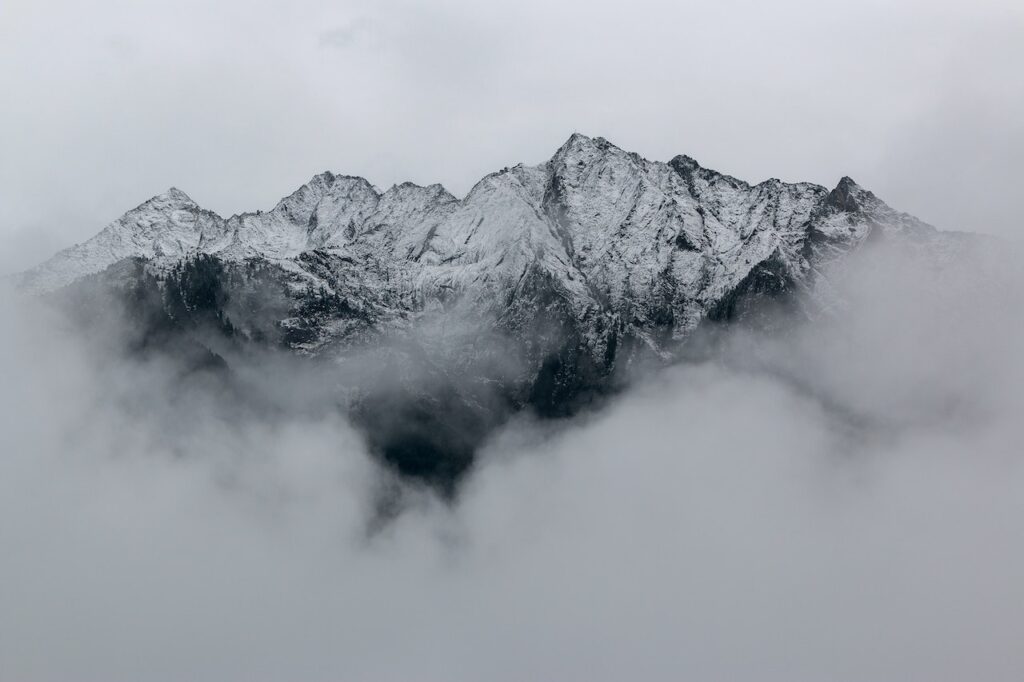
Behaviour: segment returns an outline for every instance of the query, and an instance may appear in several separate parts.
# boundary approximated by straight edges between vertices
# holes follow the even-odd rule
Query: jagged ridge
[[[468,433],[457,454],[459,466],[442,468],[449,479],[470,462],[472,450],[500,418],[503,406],[530,407],[545,415],[566,414],[613,383],[617,370],[641,356],[671,359],[677,344],[705,320],[728,321],[758,310],[764,301],[799,291],[821,299],[829,296],[829,272],[868,240],[891,236],[919,246],[936,259],[954,258],[961,240],[895,210],[845,176],[834,189],[773,179],[754,185],[705,168],[686,155],[655,163],[603,140],[574,133],[548,161],[535,166],[517,165],[485,176],[460,200],[440,186],[405,183],[379,193],[366,179],[323,172],[268,211],[221,218],[173,188],[125,214],[87,242],[64,251],[20,277],[23,288],[50,293],[102,272],[107,281],[171,280],[182,275],[182,264],[217,262],[217,318],[241,338],[287,346],[302,353],[341,361],[356,352],[388,353],[387,364],[406,367],[405,380],[354,401],[355,408],[387,459],[391,440],[409,424],[417,424],[415,438],[391,449],[395,457],[430,479],[432,460]],[[459,413],[452,405],[468,406],[443,447],[415,441],[437,427],[438,413]],[[407,419],[381,419],[381,404]],[[142,268],[110,274],[128,260]]]

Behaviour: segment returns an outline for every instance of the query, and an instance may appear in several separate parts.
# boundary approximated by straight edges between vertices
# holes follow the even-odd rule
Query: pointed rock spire
[[[826,198],[827,205],[844,212],[857,212],[862,210],[867,202],[874,199],[874,194],[862,188],[849,176],[844,176]]]

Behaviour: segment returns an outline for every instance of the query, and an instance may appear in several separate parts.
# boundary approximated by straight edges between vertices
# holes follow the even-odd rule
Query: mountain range
[[[335,376],[336,399],[362,429],[372,449],[399,472],[450,491],[472,463],[475,451],[509,415],[526,409],[545,418],[572,415],[619,387],[634,366],[672,362],[698,329],[740,322],[770,325],[779,312],[808,318],[842,306],[835,286],[849,257],[873,242],[890,241],[939,266],[955,261],[974,238],[962,233],[940,231],[891,207],[846,176],[833,188],[771,179],[754,185],[703,167],[687,155],[659,163],[623,150],[604,139],[574,134],[545,163],[504,168],[483,178],[461,199],[437,185],[400,184],[381,192],[364,178],[322,172],[268,211],[222,217],[199,206],[175,187],[127,212],[91,239],[18,276],[21,288],[96,313],[98,294],[114,294],[134,326],[134,348],[187,354],[190,363],[229,369],[257,350],[282,350]]]

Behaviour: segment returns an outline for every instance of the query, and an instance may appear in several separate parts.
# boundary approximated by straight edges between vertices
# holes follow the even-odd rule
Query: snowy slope
[[[123,215],[88,242],[63,251],[20,277],[23,288],[36,293],[53,292],[83,319],[103,321],[123,308],[132,324],[112,327],[151,353],[160,351],[185,363],[186,372],[243,360],[250,349],[291,348],[300,363],[312,362],[337,388],[328,403],[345,407],[375,453],[399,471],[450,493],[471,465],[477,449],[509,414],[524,408],[542,416],[569,416],[616,390],[633,367],[679,358],[689,334],[704,322],[744,320],[773,327],[781,310],[802,314],[841,309],[844,300],[834,293],[863,244],[887,239],[909,257],[942,267],[969,263],[961,256],[971,237],[939,231],[893,209],[846,177],[834,188],[772,180],[753,185],[705,168],[684,155],[665,163],[646,160],[604,140],[576,134],[543,164],[507,168],[484,177],[460,200],[438,185],[401,184],[381,193],[363,178],[320,173],[268,211],[221,218],[173,188]]]
[[[608,317],[618,329],[658,346],[653,329],[678,339],[721,306],[724,299],[761,276],[760,267],[788,285],[826,291],[828,269],[869,239],[888,235],[916,241],[939,254],[955,250],[955,239],[891,208],[846,177],[832,190],[809,183],[788,184],[774,179],[753,185],[705,168],[689,157],[679,156],[666,163],[647,160],[603,140],[574,134],[548,161],[536,166],[518,165],[486,176],[461,200],[438,185],[422,187],[407,182],[380,193],[366,179],[329,173],[317,175],[269,211],[223,218],[200,207],[174,188],[125,214],[87,242],[65,250],[22,276],[23,287],[36,292],[54,291],[127,258],[142,258],[159,271],[195,254],[210,254],[225,263],[268,262],[285,273],[291,296],[315,290],[346,296],[348,306],[374,311],[381,324],[421,309],[455,304],[478,315],[481,311],[508,320],[529,317],[540,281],[558,301],[562,315],[600,351]]]

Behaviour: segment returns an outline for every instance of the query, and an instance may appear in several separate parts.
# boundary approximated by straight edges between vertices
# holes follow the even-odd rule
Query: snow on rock
[[[870,238],[903,237],[939,254],[955,252],[956,238],[895,210],[845,176],[833,190],[809,183],[786,183],[773,179],[754,185],[705,168],[687,155],[665,162],[650,161],[602,139],[573,134],[550,160],[535,166],[518,165],[485,176],[460,200],[440,186],[403,183],[380,193],[366,179],[322,172],[269,210],[223,218],[196,205],[185,193],[173,188],[123,215],[87,242],[65,250],[21,276],[22,287],[35,292],[54,291],[127,258],[143,258],[159,270],[196,254],[212,254],[225,263],[267,262],[284,272],[295,295],[317,288],[344,298],[346,306],[398,320],[421,308],[457,302],[469,310],[492,312],[502,319],[527,319],[543,306],[558,306],[573,326],[600,347],[622,331],[657,346],[653,329],[666,329],[677,339],[710,315],[723,314],[723,302],[759,282],[772,281],[827,292],[827,270]]]

